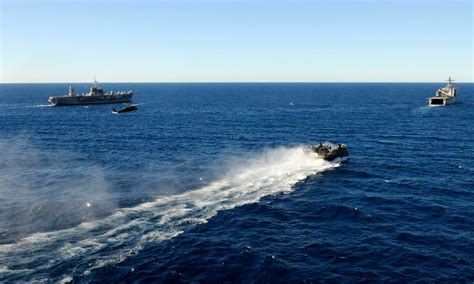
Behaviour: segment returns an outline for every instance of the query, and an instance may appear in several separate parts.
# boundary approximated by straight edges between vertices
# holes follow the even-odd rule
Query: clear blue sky
[[[270,82],[359,82],[391,82],[442,81],[451,75],[459,81],[473,82],[473,1],[374,1],[198,1],[111,1],[50,1],[0,0],[1,4],[1,82],[89,82],[96,75],[100,82]]]

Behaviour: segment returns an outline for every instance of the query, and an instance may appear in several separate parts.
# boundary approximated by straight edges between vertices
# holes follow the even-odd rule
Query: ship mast
[[[450,78],[452,77],[449,77],[448,80],[448,86],[451,86],[452,85],[452,81],[455,81]]]
[[[70,84],[68,92],[68,96],[74,96],[75,94],[74,95],[74,90]]]

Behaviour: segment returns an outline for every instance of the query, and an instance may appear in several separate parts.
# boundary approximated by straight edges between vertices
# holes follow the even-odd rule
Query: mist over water
[[[49,281],[110,281],[202,282],[349,281],[470,281],[474,280],[474,244],[472,236],[474,203],[472,175],[474,132],[472,128],[473,84],[460,84],[460,103],[446,108],[427,108],[426,103],[436,84],[104,84],[106,90],[133,89],[136,94],[135,103],[143,103],[137,112],[124,115],[111,115],[112,105],[77,107],[43,107],[49,95],[62,95],[67,88],[64,84],[0,85],[0,281],[12,282]],[[348,144],[351,159],[343,164],[326,162],[304,151],[304,147],[322,141]],[[76,90],[88,87],[77,83]]]
[[[11,242],[32,233],[66,228],[105,214],[116,207],[110,185],[106,180],[102,168],[92,163],[78,161],[74,154],[62,150],[54,151],[37,150],[25,135],[8,139],[0,139],[0,150],[2,157],[0,164],[0,193],[2,197],[0,204],[0,226],[3,235],[2,242]]]

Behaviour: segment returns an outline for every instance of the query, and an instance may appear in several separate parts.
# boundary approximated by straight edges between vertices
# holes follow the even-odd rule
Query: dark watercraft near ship
[[[113,114],[117,114],[129,112],[134,112],[138,110],[138,108],[134,105],[129,105],[122,109],[118,110],[117,111],[114,107],[112,111]]]
[[[52,105],[56,106],[73,105],[101,104],[114,103],[122,103],[131,102],[133,91],[105,92],[97,83],[95,80],[94,83],[90,88],[89,93],[77,95],[74,92],[73,88],[69,85],[69,90],[67,95],[63,96],[53,96],[49,97],[48,102]]]

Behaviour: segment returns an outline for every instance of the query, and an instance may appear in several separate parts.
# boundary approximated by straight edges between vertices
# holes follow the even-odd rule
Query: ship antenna
[[[97,86],[96,76],[94,74],[94,86],[98,87]]]

